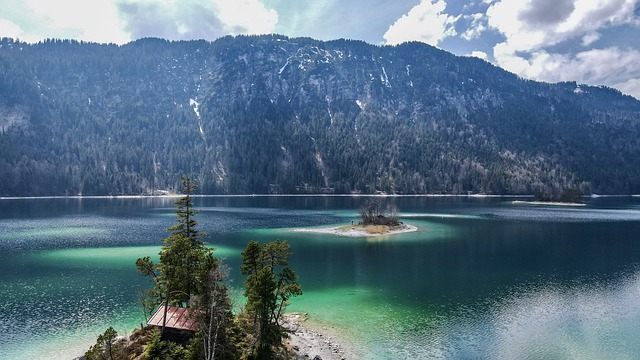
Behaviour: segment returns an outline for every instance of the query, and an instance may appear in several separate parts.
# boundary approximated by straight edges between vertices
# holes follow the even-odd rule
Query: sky
[[[461,56],[476,56],[525,78],[547,82],[574,81],[591,85],[607,85],[640,99],[640,0],[323,0],[27,0],[0,0],[0,37],[10,37],[33,43],[49,38],[72,39],[94,42],[123,44],[144,37],[157,37],[173,40],[203,39],[212,41],[226,35],[277,33],[291,37],[305,36],[321,40],[329,40],[341,38],[362,40],[375,45],[393,45],[408,41],[420,41]]]

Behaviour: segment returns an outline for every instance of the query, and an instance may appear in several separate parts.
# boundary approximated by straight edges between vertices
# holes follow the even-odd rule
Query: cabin
[[[196,329],[195,320],[190,317],[190,312],[189,308],[174,306],[168,306],[166,312],[166,317],[165,330],[163,338],[177,343],[186,344],[194,336]],[[165,313],[165,306],[161,304],[147,323],[147,325],[157,327],[161,329],[163,325]]]

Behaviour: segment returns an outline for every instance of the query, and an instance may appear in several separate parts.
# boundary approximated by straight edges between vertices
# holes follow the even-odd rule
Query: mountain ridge
[[[376,46],[353,40],[324,41],[275,35],[226,37],[213,41],[171,41],[149,38],[119,46],[54,40],[32,45],[4,39],[0,42],[0,195],[120,195],[151,194],[176,189],[180,174],[191,174],[201,185],[202,194],[278,193],[452,193],[527,194],[577,188],[587,193],[639,193],[640,185],[640,101],[609,88],[583,85],[570,82],[551,84],[522,79],[480,59],[456,56],[422,43],[407,43],[395,46]]]

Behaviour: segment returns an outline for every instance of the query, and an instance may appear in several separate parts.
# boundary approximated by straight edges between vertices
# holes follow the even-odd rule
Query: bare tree
[[[229,331],[234,325],[232,309],[233,305],[228,293],[228,288],[224,282],[229,272],[228,268],[215,257],[210,256],[199,275],[202,288],[198,290],[199,295],[193,297],[192,306],[192,315],[198,326],[202,343],[203,356],[206,360],[235,358],[236,348],[229,336]]]
[[[361,219],[360,225],[378,225],[397,226],[401,224],[398,217],[398,210],[396,206],[392,204],[385,204],[383,200],[379,198],[372,198],[365,201],[359,212]]]

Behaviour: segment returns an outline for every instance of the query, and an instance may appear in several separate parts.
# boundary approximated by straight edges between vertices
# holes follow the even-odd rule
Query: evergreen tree
[[[147,359],[152,360],[165,360],[169,359],[174,360],[186,359],[189,354],[183,347],[173,342],[162,340],[161,333],[157,329],[153,329],[149,335],[145,354]]]
[[[185,196],[179,199],[176,203],[177,224],[167,229],[171,232],[172,236],[183,236],[191,240],[195,244],[197,243],[197,239],[206,235],[197,230],[197,222],[194,216],[200,212],[194,209],[191,194],[198,188],[188,176],[182,176],[181,182]]]
[[[154,306],[164,302],[165,308],[165,317],[169,305],[188,306],[191,299],[198,286],[198,279],[197,275],[202,266],[206,264],[212,256],[212,250],[205,247],[203,242],[198,239],[205,234],[197,230],[197,223],[194,216],[197,212],[193,208],[193,204],[190,195],[196,188],[189,177],[182,177],[183,190],[186,195],[176,202],[178,220],[178,224],[169,228],[171,235],[164,240],[164,244],[160,252],[160,264],[154,264],[149,257],[140,258],[136,262],[137,269],[143,276],[151,276],[156,285],[148,293],[150,298],[154,299]],[[164,333],[164,324],[161,332]]]
[[[283,338],[286,337],[286,332],[280,323],[281,317],[290,297],[302,294],[301,286],[296,282],[298,278],[294,271],[287,267],[290,246],[286,241],[282,242],[278,240],[273,242],[261,245],[254,241],[250,242],[242,254],[243,262],[241,269],[242,274],[247,275],[245,282],[245,294],[247,298],[246,309],[249,326],[248,332],[250,337],[250,352],[249,357],[255,359],[269,359],[274,358],[277,349],[281,347]]]
[[[111,327],[109,327],[103,334],[99,335],[97,339],[96,344],[91,347],[84,355],[85,359],[90,360],[113,360],[116,355],[114,347],[114,342],[118,335],[116,330]]]
[[[224,281],[227,275],[227,271],[213,254],[213,250],[206,248],[200,238],[206,234],[198,230],[195,215],[199,212],[194,209],[191,195],[196,188],[190,178],[184,176],[181,181],[185,195],[176,202],[177,224],[167,229],[172,233],[165,240],[161,251],[159,264],[154,264],[149,257],[138,259],[135,264],[142,275],[151,277],[155,283],[148,295],[154,307],[162,303],[165,305],[164,319],[169,305],[186,306],[191,307],[190,316],[197,326],[196,336],[192,340],[187,350],[163,339],[165,321],[160,332],[150,340],[147,355],[151,358],[162,358],[167,355],[174,358],[205,359],[238,359],[238,352],[235,345],[238,341],[232,337],[235,328],[231,301]]]

